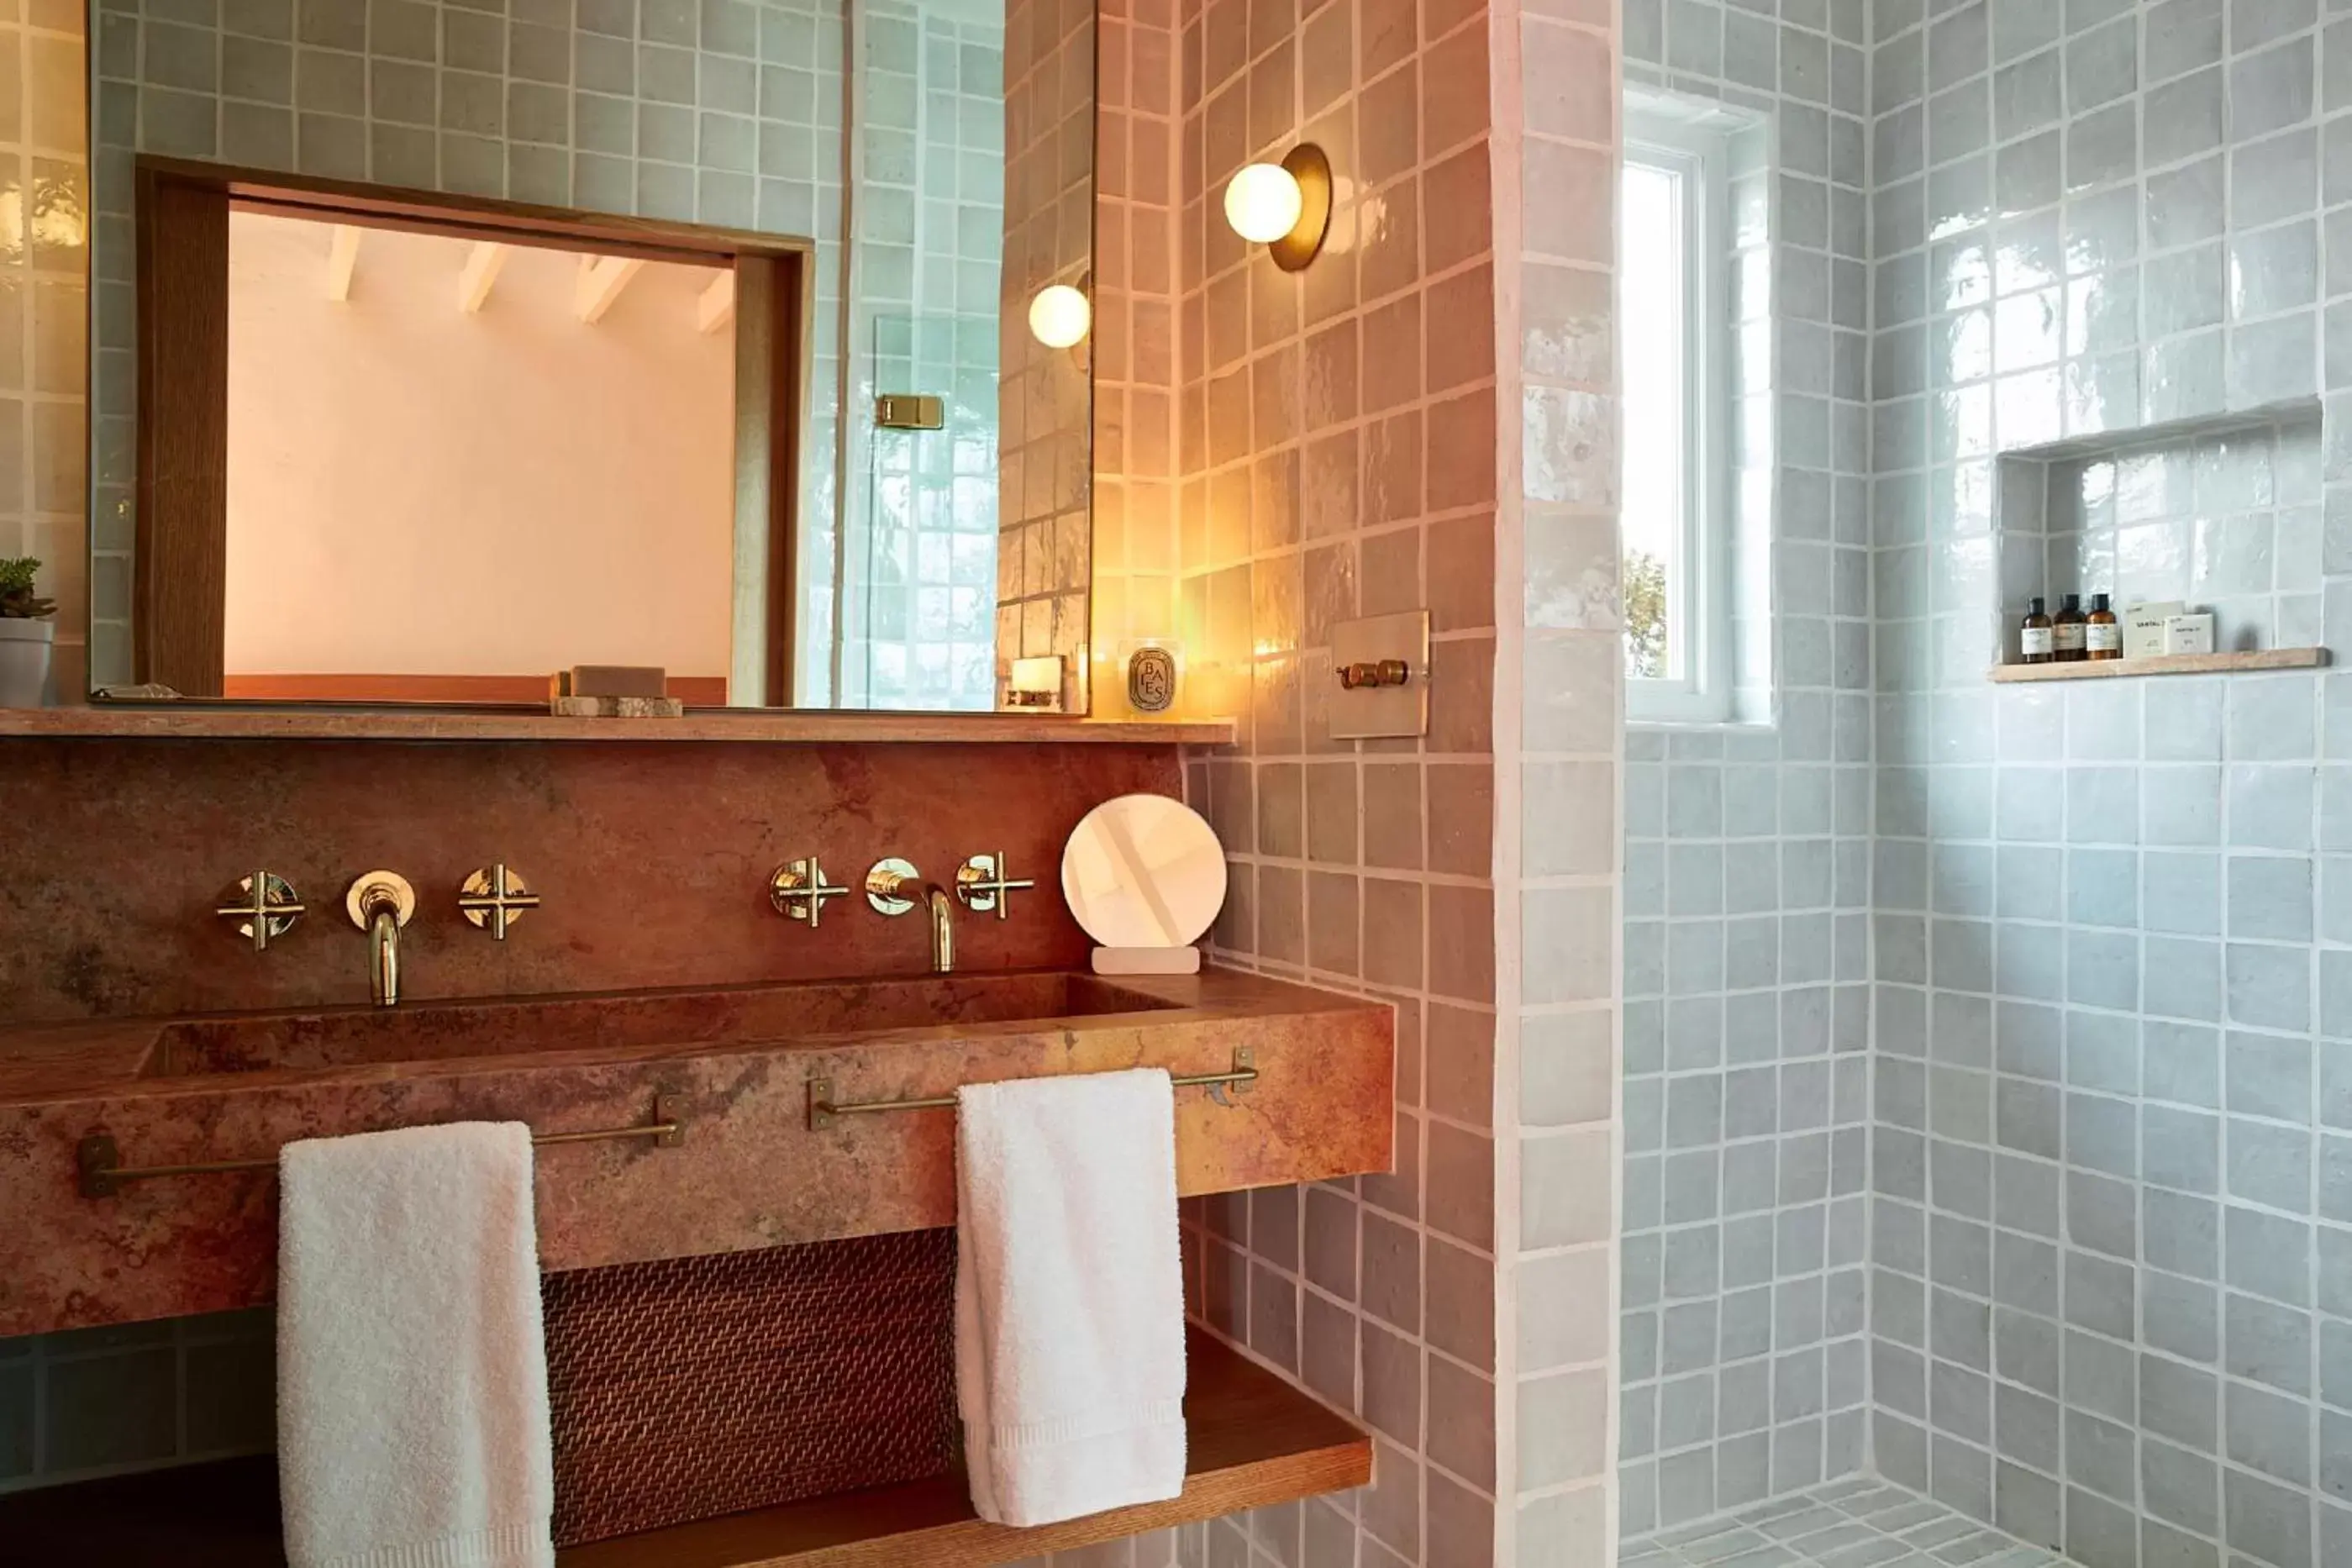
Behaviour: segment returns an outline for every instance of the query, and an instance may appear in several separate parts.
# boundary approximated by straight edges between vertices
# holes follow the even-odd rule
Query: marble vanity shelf
[[[2019,683],[2145,676],[2215,674],[2325,667],[2331,661],[2328,648],[2314,647],[2218,653],[2169,655],[2140,659],[2091,660],[2031,665],[2014,663],[1993,666],[1989,676],[1993,683]]]
[[[1388,1170],[1393,1138],[1394,1015],[1386,1004],[1212,969],[1198,975],[1106,982],[1084,973],[1040,971],[771,984],[54,1025],[0,1035],[0,1337],[253,1306],[273,1299],[276,1239],[275,1173],[268,1169],[160,1177],[86,1197],[79,1175],[83,1141],[103,1134],[127,1167],[264,1160],[295,1139],[457,1120],[522,1120],[541,1134],[637,1127],[673,1109],[684,1130],[677,1147],[635,1136],[543,1148],[535,1165],[541,1264],[555,1271],[947,1226],[954,1220],[953,1112],[901,1110],[811,1125],[813,1098],[845,1102],[946,1095],[961,1083],[1159,1065],[1179,1075],[1226,1074],[1244,1047],[1256,1077],[1244,1093],[1223,1085],[1177,1090],[1178,1180],[1188,1195]]]
[[[913,1563],[944,1568],[1012,1562],[1367,1484],[1371,1477],[1371,1439],[1351,1424],[1220,1342],[1195,1331],[1189,1342],[1187,1480],[1179,1499],[1020,1531],[982,1522],[971,1514],[961,1474],[816,1499],[559,1550],[556,1568],[878,1568]],[[0,1498],[0,1541],[54,1568],[282,1568],[275,1460],[266,1456],[98,1481]]]
[[[536,710],[416,710],[383,708],[257,708],[247,704],[0,709],[0,737],[205,739],[599,742],[633,741],[792,743],[982,742],[1231,745],[1236,733],[1234,720],[1122,721],[1011,713],[940,713],[820,710],[691,710],[676,719],[559,718]]]

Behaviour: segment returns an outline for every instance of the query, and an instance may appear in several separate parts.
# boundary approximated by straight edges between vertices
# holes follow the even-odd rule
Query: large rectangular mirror
[[[1095,43],[1092,8],[1034,0],[250,0],[168,15],[93,0],[90,677],[94,694],[280,702],[545,704],[555,674],[583,665],[662,668],[668,697],[696,707],[1087,708],[1092,392],[1081,308],[1074,342],[1047,345],[1030,323],[1041,290],[1091,287]]]

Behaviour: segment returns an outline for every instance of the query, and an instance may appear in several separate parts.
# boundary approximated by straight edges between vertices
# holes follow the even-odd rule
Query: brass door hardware
[[[266,951],[272,941],[286,935],[308,909],[287,881],[268,870],[257,870],[237,881],[214,912],[221,919],[236,921],[236,934],[249,941],[256,953]]]
[[[959,868],[956,878],[956,893],[966,907],[980,914],[993,911],[1001,921],[1008,918],[1009,896],[1012,891],[1034,889],[1034,879],[1009,878],[1003,851],[972,856]]]
[[[1410,681],[1411,667],[1406,660],[1391,658],[1374,661],[1359,661],[1339,667],[1337,672],[1342,688],[1350,690],[1372,688],[1403,686]]]
[[[836,1118],[848,1115],[956,1108],[955,1095],[845,1102],[834,1100],[834,1083],[830,1079],[807,1079],[808,1124],[812,1131],[830,1127]],[[1226,1103],[1223,1092],[1247,1094],[1258,1077],[1253,1047],[1238,1047],[1234,1049],[1230,1071],[1171,1076],[1171,1082],[1176,1088],[1207,1087],[1221,1103]]]
[[[889,857],[876,862],[866,874],[864,888],[868,903],[877,912],[888,916],[903,915],[912,910],[916,900],[921,896],[919,874],[911,863],[900,858]]]
[[[1323,722],[1331,739],[1405,738],[1428,733],[1428,710],[1435,677],[1431,661],[1430,613],[1422,608],[1334,623],[1328,629],[1328,646],[1338,689],[1328,692]]]
[[[458,906],[467,920],[478,929],[488,930],[496,940],[503,941],[509,927],[526,912],[540,908],[541,897],[530,892],[522,879],[499,862],[489,868],[472,872],[460,886]]]
[[[936,431],[944,428],[944,399],[938,395],[901,394],[880,394],[876,398],[875,422],[881,428],[919,431]]]
[[[826,882],[819,857],[814,855],[780,865],[770,879],[769,894],[772,908],[794,921],[805,921],[814,930],[820,926],[824,902],[850,893],[847,887]]]
[[[114,1138],[107,1133],[94,1133],[80,1140],[77,1147],[78,1187],[83,1198],[114,1197],[125,1184],[165,1177],[275,1170],[278,1164],[278,1157],[140,1167],[124,1167]],[[654,1094],[651,1122],[640,1125],[553,1133],[533,1133],[533,1147],[627,1139],[648,1139],[658,1148],[681,1147],[686,1128],[683,1097],[674,1090],[663,1089]]]
[[[354,924],[369,934],[371,997],[378,1006],[391,1006],[398,1003],[398,930],[409,922],[415,913],[415,897],[413,886],[398,873],[381,869],[364,873],[352,884],[346,898],[346,909]]]

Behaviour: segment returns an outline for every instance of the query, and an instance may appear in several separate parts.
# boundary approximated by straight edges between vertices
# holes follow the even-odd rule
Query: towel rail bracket
[[[140,1167],[124,1165],[115,1138],[103,1132],[82,1137],[76,1149],[78,1190],[84,1199],[115,1197],[127,1184],[166,1177],[277,1170],[277,1157]],[[683,1144],[686,1127],[683,1095],[666,1088],[655,1093],[651,1121],[641,1125],[532,1135],[533,1147],[643,1138],[659,1148],[677,1148]]]
[[[807,1125],[812,1131],[831,1128],[841,1116],[921,1110],[953,1110],[958,1102],[954,1095],[855,1101],[835,1100],[834,1080],[827,1077],[806,1079]],[[1223,1072],[1171,1076],[1173,1087],[1207,1087],[1219,1103],[1227,1103],[1225,1094],[1247,1094],[1259,1076],[1255,1064],[1255,1048],[1245,1046],[1234,1048],[1231,1069]]]

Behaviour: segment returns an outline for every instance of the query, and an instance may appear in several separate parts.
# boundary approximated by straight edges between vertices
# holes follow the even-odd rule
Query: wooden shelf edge
[[[0,738],[189,740],[710,742],[717,743],[1077,743],[1232,745],[1237,731],[1234,720],[1130,721],[993,713],[916,713],[816,710],[774,712],[693,710],[675,719],[563,718],[532,710],[406,711],[383,710],[251,708],[209,704],[186,707],[0,709]]]
[[[919,1562],[930,1568],[981,1568],[1360,1486],[1371,1479],[1372,1443],[1368,1435],[1297,1388],[1196,1329],[1188,1334],[1188,1476],[1181,1497],[1041,1527],[1011,1530],[973,1517],[961,1473],[736,1514],[560,1550],[557,1568],[875,1568]],[[49,1568],[282,1568],[275,1458],[260,1456],[0,1497],[0,1537]]]
[[[2326,667],[2332,661],[2326,647],[2312,647],[2220,653],[2168,655],[2146,659],[2083,660],[2065,663],[1996,665],[1989,673],[1993,683],[2020,683],[2146,676],[2224,673]]]

